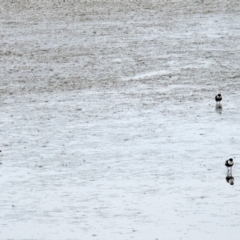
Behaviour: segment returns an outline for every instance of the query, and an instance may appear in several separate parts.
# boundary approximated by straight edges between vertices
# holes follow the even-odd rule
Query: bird
[[[215,100],[217,104],[218,102],[220,105],[220,103],[222,99],[222,98],[221,94],[219,94],[215,96]]]
[[[233,159],[231,158],[225,162],[225,166],[227,167],[228,174],[230,172],[232,171],[232,166],[234,165]],[[231,170],[231,171],[230,171],[230,170]]]
[[[230,167],[232,167],[234,164],[233,159],[231,158],[225,162],[225,166]]]

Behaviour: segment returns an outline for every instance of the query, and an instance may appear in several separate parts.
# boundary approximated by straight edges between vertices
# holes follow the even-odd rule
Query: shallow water
[[[144,1],[135,9],[135,3],[115,3],[105,8],[104,3],[92,6],[85,4],[87,14],[79,7],[78,14],[74,13],[75,5],[53,2],[24,5],[19,2],[10,3],[2,1],[0,33],[2,41],[0,102],[2,111],[0,120],[2,137],[0,141],[1,203],[0,234],[1,239],[161,239],[195,239],[225,239],[227,235],[232,240],[237,240],[240,232],[239,222],[240,218],[238,199],[239,185],[239,119],[239,58],[240,18],[233,7],[235,1],[229,1],[229,7],[220,1],[217,5],[196,3],[187,7],[183,1],[164,2],[157,8],[140,8],[148,5]],[[231,156],[234,160],[233,175],[236,183],[231,187],[226,181],[227,168],[223,165]],[[222,108],[216,108],[214,97],[219,91],[223,95]]]

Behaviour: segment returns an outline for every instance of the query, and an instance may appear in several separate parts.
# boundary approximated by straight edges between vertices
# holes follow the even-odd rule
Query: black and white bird
[[[215,96],[215,100],[217,104],[218,102],[220,105],[220,103],[222,99],[222,98],[221,94],[219,94]]]
[[[232,167],[234,164],[233,159],[231,158],[225,162],[225,165],[227,168],[228,173],[232,172]]]
[[[225,166],[229,168],[233,166],[234,164],[234,163],[232,158],[231,158],[225,162]]]

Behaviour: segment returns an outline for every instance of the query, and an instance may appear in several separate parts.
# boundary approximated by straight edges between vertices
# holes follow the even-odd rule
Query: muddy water
[[[102,2],[46,1],[11,1],[1,1],[1,23],[0,27],[1,47],[1,71],[0,102],[2,111],[0,120],[1,132],[0,146],[1,196],[0,239],[181,239],[225,239],[226,235],[235,240],[239,235],[238,172],[239,140],[239,74],[239,43],[240,33],[237,1],[211,3],[206,1],[190,3],[180,1],[160,2]],[[231,157],[235,160],[233,172],[236,184],[232,187],[225,181],[226,173],[224,162]],[[222,109],[215,108],[214,96],[220,91],[223,96]]]

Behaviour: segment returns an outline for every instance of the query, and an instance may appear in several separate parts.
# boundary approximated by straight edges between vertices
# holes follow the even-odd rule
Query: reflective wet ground
[[[199,240],[226,239],[237,240],[240,232],[239,189],[239,117],[239,40],[240,36],[238,6],[237,1],[229,1],[228,6],[223,3],[213,4],[192,3],[188,5],[181,1],[152,6],[143,1],[139,6],[134,3],[99,4],[90,5],[55,2],[24,3],[2,1],[0,33],[2,43],[0,100],[1,108],[0,173],[1,185],[0,206],[1,210],[0,225],[0,239],[130,239]],[[234,186],[227,183],[225,161],[232,157],[235,163],[233,168]],[[217,107],[214,98],[220,92],[223,97],[221,108]]]

